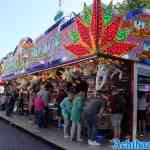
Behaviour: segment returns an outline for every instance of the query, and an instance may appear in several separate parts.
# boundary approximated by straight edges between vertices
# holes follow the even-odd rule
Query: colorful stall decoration
[[[29,82],[26,78],[21,78],[17,80],[18,87],[19,89],[24,88],[26,88]]]
[[[145,40],[144,43],[144,50],[140,55],[140,59],[143,60],[150,60],[150,40]]]
[[[2,76],[6,76],[6,78],[10,76],[13,76],[16,71],[16,65],[14,57],[13,57],[11,54],[8,58],[3,60],[3,64],[4,70],[2,74]]]
[[[141,9],[137,10],[128,12],[127,16],[126,17],[127,22],[132,22],[132,27],[130,29],[131,32],[130,32],[128,37],[128,41],[133,42],[133,41],[137,43],[138,46],[133,50],[130,54],[131,57],[128,59],[133,59],[135,58],[143,62],[150,64],[150,9]]]
[[[33,41],[31,38],[27,37],[22,39],[17,46],[14,51],[8,55],[2,60],[3,62],[0,68],[3,77],[7,79],[13,76],[16,76],[22,74],[28,74],[55,67],[61,64],[68,62],[73,62],[79,59],[92,56],[98,54],[96,53],[103,54],[109,56],[114,56],[123,58],[131,60],[141,61],[145,63],[150,64],[150,10],[145,9],[141,10],[132,11],[124,16],[120,16],[112,10],[112,0],[106,8],[103,8],[100,0],[95,0],[92,8],[84,4],[84,8],[82,13],[78,15],[72,16],[66,19],[62,18],[49,28],[39,37]],[[106,59],[101,57],[98,64],[116,64],[118,63],[111,59]],[[71,76],[72,72],[65,72],[63,77],[69,80],[67,76]],[[83,71],[86,75],[91,74],[83,66]],[[76,71],[80,68],[76,67]]]
[[[58,11],[55,17],[54,16],[54,21],[57,22],[61,20],[62,18],[63,20],[64,15],[63,11],[59,10]]]
[[[58,78],[56,71],[58,70],[52,70],[49,72],[49,76],[47,76],[51,79],[57,80]]]
[[[122,28],[123,22],[123,16],[119,16],[112,18],[112,2],[111,0],[110,4],[104,13],[101,2],[100,0],[94,0],[93,8],[91,13],[87,6],[85,4],[84,9],[85,17],[82,19],[79,15],[78,17],[77,15],[75,20],[78,31],[77,33],[71,33],[73,41],[73,43],[66,45],[65,46],[67,50],[71,52],[78,57],[94,54],[97,52],[120,57],[126,54],[133,49],[136,45],[137,44],[125,41],[128,36],[128,34],[129,30],[125,28]]]
[[[2,62],[0,64],[0,75],[2,75],[4,71],[4,66]]]
[[[0,86],[3,86],[5,83],[5,81],[0,79]]]
[[[25,37],[27,38],[23,38],[20,42],[19,45],[23,48],[25,49],[30,48],[36,47],[35,46],[32,39],[28,37]]]
[[[62,79],[68,81],[68,82],[72,81],[74,75],[74,71],[73,68],[66,68],[64,72],[62,74]]]

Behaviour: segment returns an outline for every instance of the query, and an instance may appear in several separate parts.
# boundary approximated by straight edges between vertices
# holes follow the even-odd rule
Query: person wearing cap
[[[107,97],[104,92],[96,92],[96,93],[95,97],[91,98],[89,103],[86,107],[83,113],[83,115],[85,122],[87,126],[88,134],[88,144],[92,146],[99,146],[100,144],[101,143],[97,143],[96,140],[97,129],[98,119],[100,119],[101,118],[105,107],[105,103],[107,99]]]

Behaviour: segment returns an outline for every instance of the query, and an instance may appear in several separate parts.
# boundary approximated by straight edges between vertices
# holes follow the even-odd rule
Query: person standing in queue
[[[95,97],[92,98],[91,96],[90,101],[86,107],[85,107],[83,115],[84,117],[85,122],[87,127],[88,135],[88,144],[92,146],[98,146],[101,144],[96,142],[96,138],[97,130],[98,120],[101,119],[103,112],[105,108],[105,101],[106,101],[108,97],[102,92],[96,92],[96,93]]]
[[[35,115],[35,120],[37,127],[35,130],[38,132],[40,132],[40,129],[43,128],[44,128],[44,112],[45,114],[44,110],[46,105],[45,101],[42,97],[42,96],[37,95],[36,97],[35,95],[34,101]]]
[[[68,138],[69,136],[69,131],[70,121],[71,123],[70,119],[72,106],[72,102],[74,97],[74,94],[70,92],[69,94],[68,92],[68,96],[64,98],[65,99],[61,102],[60,106],[62,114],[64,121],[64,138]]]
[[[45,110],[44,117],[44,127],[47,128],[48,126],[48,105],[50,98],[50,92],[49,91],[51,87],[50,84],[42,84],[40,88],[40,90],[37,94],[37,96],[41,96],[44,101],[45,105],[45,109],[43,110]]]
[[[13,112],[16,100],[17,100],[18,95],[16,85],[14,85],[10,86],[10,87],[9,91],[10,89],[9,93],[10,99],[9,97],[8,107],[6,113],[7,116],[10,116]]]
[[[71,141],[73,141],[76,131],[76,127],[77,129],[77,140],[78,142],[82,142],[83,140],[81,138],[81,118],[83,110],[84,105],[84,101],[85,93],[83,91],[79,91],[76,95],[73,101],[73,104],[71,112],[71,119],[72,123],[71,132]]]
[[[112,91],[111,105],[112,119],[113,135],[113,140],[120,139],[121,137],[121,124],[123,117],[124,112],[125,114],[126,108],[126,101],[123,94],[122,93],[122,92],[116,89],[117,90]]]
[[[58,125],[59,129],[61,127],[61,123],[62,119],[61,109],[60,105],[63,100],[67,95],[65,91],[63,86],[60,84],[62,83],[60,83],[58,91],[58,94],[56,98],[56,102],[58,107],[57,113]]]

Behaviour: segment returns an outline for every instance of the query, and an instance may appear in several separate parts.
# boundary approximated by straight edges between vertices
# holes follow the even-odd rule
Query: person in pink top
[[[34,100],[35,115],[36,123],[38,126],[38,130],[44,127],[44,110],[46,106],[45,102],[42,98],[41,96],[36,96]]]

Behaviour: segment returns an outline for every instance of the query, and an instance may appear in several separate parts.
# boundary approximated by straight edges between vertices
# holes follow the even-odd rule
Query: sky
[[[48,28],[54,23],[53,19],[59,9],[58,2],[60,0],[0,0],[0,59],[7,55],[10,52],[14,50],[16,46],[22,38],[26,37],[30,37],[34,40],[35,39],[39,36]],[[77,13],[81,11],[83,7],[83,3],[86,2],[89,6],[92,2],[92,0],[62,0],[62,3],[61,10],[63,10],[65,15],[69,14],[73,11]],[[101,0],[106,4],[108,4],[110,0]],[[115,2],[119,0],[114,0]]]

